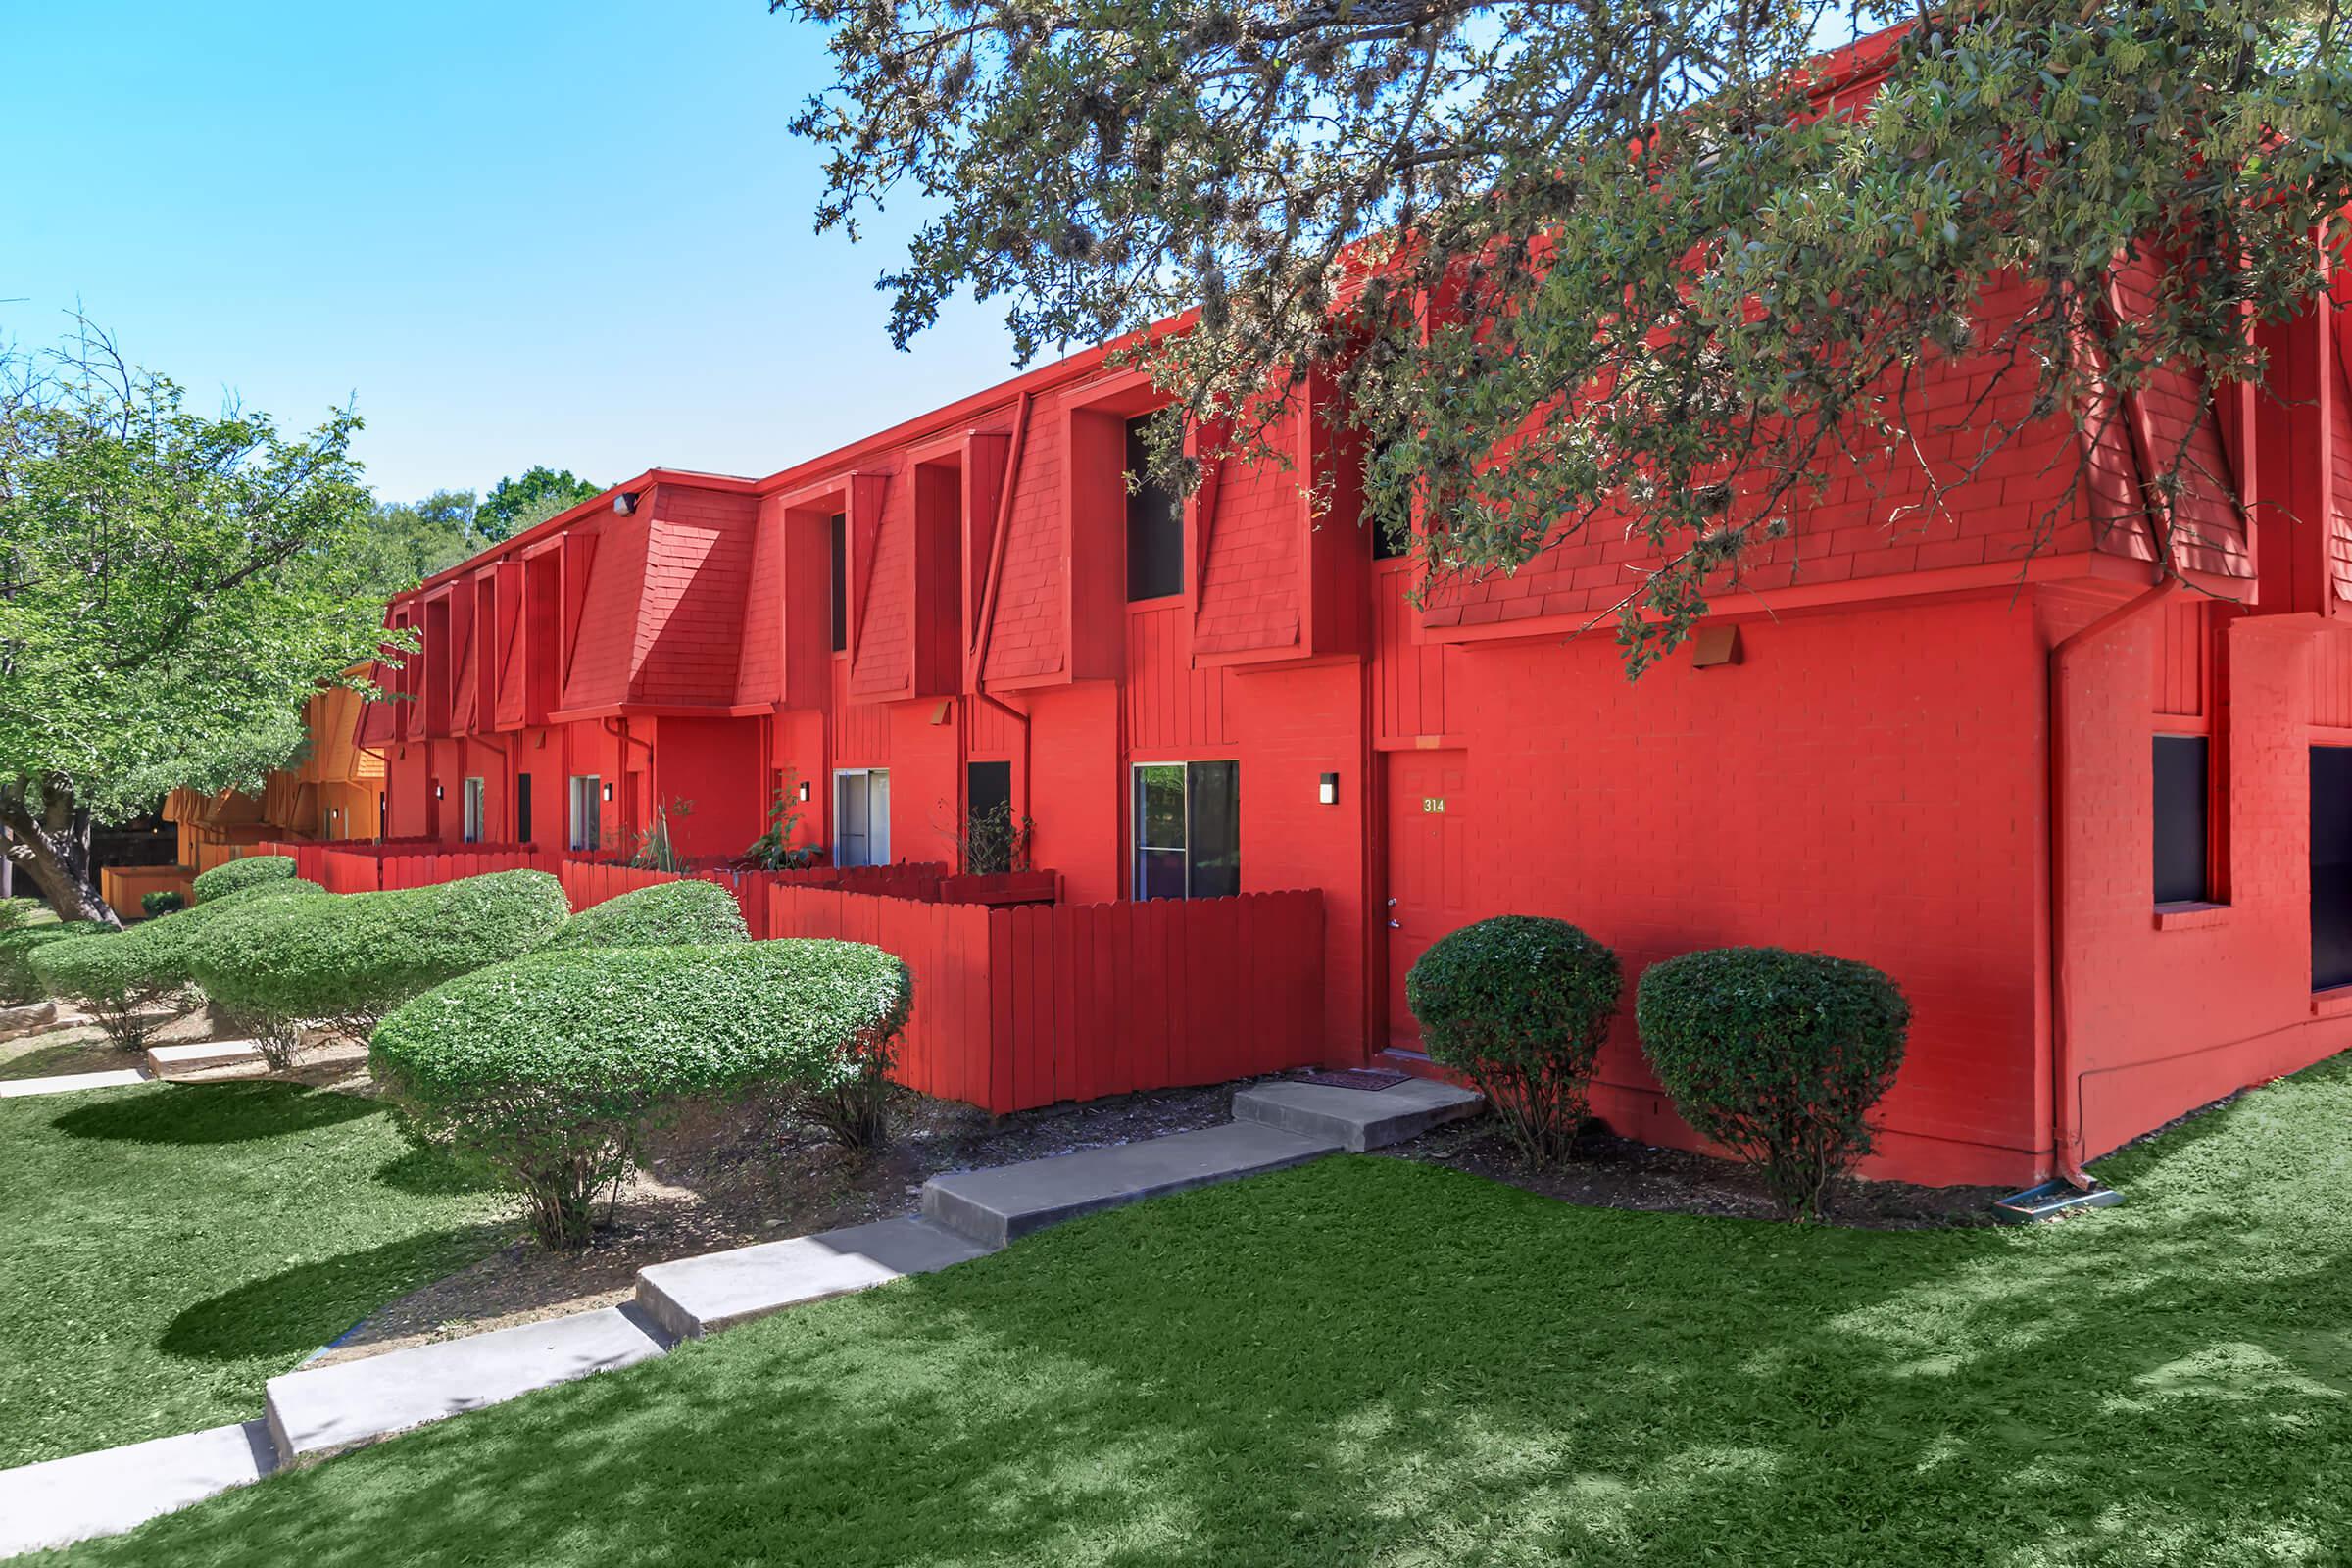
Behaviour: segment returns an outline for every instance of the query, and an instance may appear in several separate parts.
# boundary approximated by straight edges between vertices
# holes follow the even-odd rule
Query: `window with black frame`
[[[2201,735],[2160,734],[2153,739],[2153,791],[2154,902],[2159,905],[2201,903],[2210,899],[2208,773],[2209,742]]]
[[[1137,481],[1127,496],[1127,599],[1132,602],[1181,594],[1185,587],[1183,505],[1177,494],[1152,475],[1145,434],[1152,416],[1145,416],[1126,422],[1126,469]]]
[[[1134,766],[1134,854],[1132,895],[1136,900],[1223,897],[1240,893],[1238,762],[1228,760],[1142,763]]]

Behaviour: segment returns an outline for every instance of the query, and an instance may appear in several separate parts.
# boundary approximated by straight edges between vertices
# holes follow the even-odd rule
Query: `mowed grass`
[[[641,1367],[530,1396],[233,1494],[72,1555],[80,1564],[2262,1564],[2339,1562],[2352,1547],[2352,1071],[2334,1062],[2109,1163],[2127,1207],[2029,1231],[1862,1233],[1575,1208],[1452,1172],[1378,1157],[1344,1158],[1076,1222],[971,1265],[744,1327]]]
[[[487,1252],[504,1233],[498,1200],[453,1180],[443,1160],[413,1152],[396,1132],[388,1108],[363,1098],[271,1081],[130,1088],[0,1101],[0,1468],[256,1417],[263,1409],[263,1384],[376,1307]]]

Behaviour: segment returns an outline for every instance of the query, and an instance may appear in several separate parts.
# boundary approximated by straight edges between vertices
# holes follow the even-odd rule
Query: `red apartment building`
[[[1290,433],[1298,472],[1226,466],[1180,507],[1127,490],[1135,420],[1156,402],[1147,381],[1085,353],[758,480],[655,468],[421,585],[388,612],[423,641],[361,731],[387,758],[386,834],[624,850],[662,803],[684,854],[727,856],[757,837],[779,791],[801,799],[801,832],[844,864],[951,858],[963,812],[1004,799],[1034,820],[1034,859],[1061,871],[1071,903],[1318,887],[1326,906],[1324,1057],[1348,1065],[1417,1050],[1402,976],[1435,936],[1497,911],[1562,915],[1617,948],[1629,970],[1692,948],[1766,943],[1863,958],[1898,978],[1917,1015],[1871,1173],[1933,1182],[2022,1182],[2070,1168],[2209,1100],[2352,1045],[2352,313],[2331,302],[2271,337],[2273,385],[2215,401],[2181,383],[2130,397],[2071,498],[2077,436],[2058,418],[1922,516],[1894,520],[1917,487],[1902,472],[1841,475],[1680,655],[1632,683],[1608,635],[1575,633],[1628,588],[1641,546],[1587,534],[1513,576],[1408,602],[1413,563],[1384,556],[1354,520],[1359,457],[1302,401]],[[2230,484],[2180,496],[2182,580],[2162,586],[2132,507],[2148,455],[2183,438]],[[1625,1134],[1689,1143],[1624,1022],[1603,1057],[1594,1109]],[[1986,368],[1959,361],[1923,397],[1923,422],[1975,395]],[[1317,517],[1300,476],[1328,477],[1337,502]],[[1929,441],[1930,462],[1962,451],[1958,432]]]

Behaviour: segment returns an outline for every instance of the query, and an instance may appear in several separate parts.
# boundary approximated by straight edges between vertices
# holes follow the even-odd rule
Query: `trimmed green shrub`
[[[209,997],[252,1027],[265,1050],[293,1049],[306,1025],[325,1025],[364,1040],[387,1010],[446,980],[542,948],[565,925],[570,911],[558,878],[543,871],[508,871],[415,889],[273,902],[229,928],[204,932],[189,948],[188,966]]]
[[[0,934],[22,929],[43,906],[42,900],[26,897],[0,898]]]
[[[196,901],[200,903],[213,900],[273,880],[292,879],[296,874],[296,861],[289,856],[259,856],[232,859],[196,877],[192,885]]]
[[[80,999],[119,1046],[138,1050],[162,1020],[146,1009],[148,1004],[183,991],[194,982],[190,952],[203,934],[238,920],[268,903],[325,894],[318,884],[300,880],[273,880],[218,897],[168,919],[152,920],[118,934],[108,932],[106,953],[78,946],[64,955],[45,954],[33,962],[37,977],[50,993]]]
[[[149,1008],[170,987],[157,981],[146,955],[130,933],[106,932],[78,936],[35,948],[28,956],[35,979],[48,994],[76,1000],[85,1006],[113,1044],[125,1052],[139,1052],[167,1016]]]
[[[1869,1152],[1873,1139],[1866,1115],[1891,1084],[1902,1061],[1910,1013],[1906,1001],[1887,975],[1857,961],[1768,948],[1738,948],[1695,952],[1654,965],[1641,978],[1636,1018],[1650,1066],[1685,1120],[1704,1136],[1759,1169],[1784,1213],[1799,1221],[1817,1217],[1827,1184]]]
[[[625,1180],[646,1136],[682,1108],[793,1087],[823,1096],[884,1074],[911,1004],[911,982],[904,962],[878,948],[846,941],[787,940],[694,947],[588,949],[539,954],[465,976],[407,1003],[385,1018],[371,1041],[370,1067],[424,1137],[486,1168],[524,1199],[534,1231],[552,1249],[577,1248],[589,1240],[595,1195]]]
[[[0,1004],[13,1004],[35,1002],[50,994],[32,968],[30,960],[33,952],[57,942],[86,936],[115,934],[112,927],[85,921],[32,925],[0,932]]]
[[[1406,995],[1432,1059],[1462,1073],[1483,1095],[1526,1162],[1541,1165],[1565,1159],[1588,1112],[1589,1079],[1621,992],[1621,973],[1613,951],[1566,921],[1542,916],[1504,915],[1474,923],[1444,936],[1423,953],[1406,977]]]
[[[651,887],[639,888],[576,913],[548,946],[555,948],[685,948],[715,942],[748,942],[753,939],[734,895],[714,882],[657,882]]]
[[[152,919],[179,911],[186,906],[186,899],[177,889],[158,889],[149,891],[141,897],[141,910]]]

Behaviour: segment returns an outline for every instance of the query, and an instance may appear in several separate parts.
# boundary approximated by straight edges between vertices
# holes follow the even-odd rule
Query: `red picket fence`
[[[768,936],[840,938],[873,943],[901,956],[913,974],[916,1003],[895,1076],[919,1092],[969,1102],[999,1114],[1067,1100],[1087,1100],[1141,1090],[1217,1082],[1320,1062],[1323,907],[1316,890],[1254,894],[1226,899],[1003,908],[880,897],[831,889],[779,885],[769,889]]]

